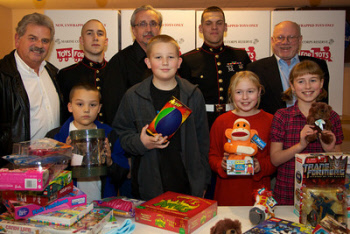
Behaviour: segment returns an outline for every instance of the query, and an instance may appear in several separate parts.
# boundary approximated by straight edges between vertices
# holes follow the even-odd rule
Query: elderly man
[[[289,21],[282,21],[274,27],[273,35],[271,38],[272,49],[274,54],[270,57],[261,59],[248,65],[246,69],[252,71],[259,76],[261,83],[264,87],[265,91],[261,98],[260,106],[258,107],[272,114],[274,114],[278,109],[293,105],[294,101],[287,103],[281,100],[282,92],[289,88],[289,74],[292,68],[299,62],[305,60],[311,60],[317,63],[324,72],[324,83],[323,87],[328,91],[329,77],[328,67],[324,60],[306,56],[299,56],[298,53],[301,47],[302,41],[302,37],[300,27],[297,23]],[[328,102],[328,98],[321,101]]]
[[[199,25],[199,31],[203,34],[204,40],[202,47],[188,52],[182,56],[183,61],[179,70],[180,76],[190,81],[191,83],[198,84],[203,94],[205,99],[209,124],[210,128],[217,116],[229,110],[230,106],[226,105],[228,102],[227,92],[231,77],[238,71],[244,70],[247,64],[251,62],[247,53],[243,50],[223,45],[224,34],[227,30],[227,26],[224,13],[221,8],[214,6],[205,9],[202,14],[201,21],[201,25]]]
[[[79,39],[80,44],[83,48],[84,54],[82,61],[67,67],[59,71],[57,80],[63,95],[64,102],[64,106],[67,106],[69,99],[69,94],[72,87],[79,83],[85,83],[85,82],[94,84],[100,91],[102,95],[102,104],[104,99],[103,92],[103,85],[107,62],[104,58],[105,56],[105,51],[108,44],[107,32],[103,24],[98,19],[91,19],[84,24],[81,30],[81,35]],[[104,106],[103,104],[98,117],[99,121],[104,122]],[[65,108],[63,118],[61,122],[66,121],[71,114],[69,113],[67,108]]]
[[[50,18],[42,14],[34,13],[23,17],[16,28],[15,41],[15,45],[16,49],[4,57],[0,62],[0,130],[1,134],[0,139],[0,156],[11,153],[13,143],[34,139],[39,139],[44,137],[48,131],[59,126],[60,120],[60,94],[56,80],[57,70],[53,65],[44,60],[48,52],[55,33],[54,28],[54,24]]]
[[[122,50],[112,57],[107,66],[107,78],[105,84],[108,93],[104,93],[107,97],[104,103],[107,116],[106,117],[107,124],[111,123],[118,108],[121,99],[127,89],[143,80],[152,74],[151,70],[147,68],[144,60],[146,57],[146,47],[149,40],[153,37],[160,34],[162,23],[162,17],[161,13],[149,5],[145,5],[134,10],[130,21],[132,30],[135,40],[133,44]]]

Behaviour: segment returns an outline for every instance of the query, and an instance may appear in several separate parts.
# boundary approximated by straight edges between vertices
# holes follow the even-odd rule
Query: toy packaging
[[[73,233],[90,234],[95,234],[99,233],[112,217],[112,212],[110,209],[96,208],[87,214],[81,219],[70,227],[54,225],[44,224],[35,222],[31,222],[26,220],[14,220],[10,214],[6,212],[0,215],[0,233],[15,234],[31,233],[40,234],[69,234]]]
[[[294,208],[294,212],[299,216],[301,224],[302,223],[315,226],[327,213],[338,218],[343,217],[346,212],[347,199],[344,185],[347,166],[347,155],[342,153],[317,153],[313,154],[296,154],[295,159],[295,185]]]
[[[167,230],[179,233],[187,234],[191,233],[217,215],[217,201],[171,192],[167,192],[142,204],[135,209],[136,214],[135,217],[135,221],[141,223]]]
[[[185,105],[180,101],[173,96],[164,106],[149,125],[146,131],[151,135],[162,134],[162,136],[168,136],[168,140],[173,136],[187,118],[191,114],[192,110]]]
[[[15,219],[25,219],[33,216],[38,214],[42,214],[58,210],[65,209],[73,208],[77,206],[81,206],[86,204],[86,194],[80,190],[78,188],[74,187],[72,192],[67,195],[63,197],[58,199],[47,206],[42,206],[35,204],[29,204],[12,200],[4,200],[4,204],[9,212],[12,214]]]
[[[328,215],[326,215],[326,217],[322,219],[318,225],[315,228],[313,232],[313,234],[339,234],[350,233],[350,230],[346,228],[347,227],[343,225],[338,222],[330,216]]]
[[[272,191],[266,190],[265,188],[261,188],[261,189],[256,190],[254,194],[255,198],[255,203],[252,209],[250,210],[249,214],[249,218],[252,224],[256,225],[270,218],[275,216],[274,213],[274,207],[275,207],[277,203],[273,197],[272,196]]]
[[[28,221],[32,221],[47,224],[59,225],[66,226],[70,226],[72,225],[83,217],[93,209],[93,205],[92,203],[81,206],[78,206],[71,209],[66,209],[50,212],[49,213],[36,215],[29,218],[28,217]]]
[[[106,198],[99,200],[95,200],[93,201],[94,205],[94,207],[98,207],[103,208],[101,207],[107,208],[111,208],[113,209],[113,213],[115,216],[128,217],[135,217],[135,208],[139,205],[140,205],[145,202],[144,201],[135,199],[131,199],[124,197],[108,197],[110,198]]]
[[[267,144],[258,137],[258,133],[255,129],[251,129],[250,124],[246,119],[240,118],[234,122],[233,128],[226,129],[225,135],[228,140],[224,145],[225,152],[229,153],[227,160],[227,175],[254,175],[254,167],[253,156],[258,152],[258,148],[263,149]]]
[[[72,146],[55,140],[50,138],[42,138],[44,139],[39,139],[27,141],[16,143],[13,144],[13,150],[12,154],[27,155],[45,156],[52,155],[58,155],[71,157],[72,155]]]
[[[290,233],[307,234],[311,234],[314,228],[306,225],[285,220],[274,217],[264,221],[251,229],[243,233],[246,234],[260,234],[267,233],[265,234],[276,233]]]
[[[42,192],[39,192],[37,195],[32,193],[17,191],[3,191],[2,194],[2,198],[6,200],[12,200],[27,203],[33,203],[42,206],[46,206],[58,199],[72,192],[73,190],[73,182],[71,182],[71,183],[55,193],[48,196],[42,195]]]
[[[307,187],[303,187],[302,190],[300,217],[299,216],[300,223],[306,224],[315,227],[326,215],[330,216],[337,221],[346,225],[347,221],[347,209],[346,196],[344,191],[342,187],[337,188],[331,187],[327,188],[314,187],[316,188]]]

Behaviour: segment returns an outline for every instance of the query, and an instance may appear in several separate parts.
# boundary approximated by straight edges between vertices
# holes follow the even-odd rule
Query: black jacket
[[[14,55],[15,49],[10,54],[6,55],[0,62],[0,157],[12,153],[12,146],[14,142],[18,142],[30,140],[30,106],[28,97],[19,72],[18,72]],[[60,102],[62,105],[62,95],[60,94],[56,79],[58,69],[48,62],[45,67],[55,86],[60,98]]]

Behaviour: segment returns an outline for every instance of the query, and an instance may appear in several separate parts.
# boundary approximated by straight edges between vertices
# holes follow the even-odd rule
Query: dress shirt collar
[[[275,54],[274,54],[277,61],[280,66],[284,66],[293,67],[298,63],[300,62],[298,54],[297,54],[291,59],[291,63],[290,65],[286,64],[288,63],[286,62]]]
[[[14,56],[16,61],[18,71],[19,70],[25,74],[31,74],[35,73],[36,74],[35,70],[30,67],[22,60],[18,54],[17,50],[16,49]],[[46,63],[45,59],[41,64],[39,68],[39,75],[43,71],[46,64]]]
[[[221,45],[217,47],[212,47],[205,43],[203,43],[202,48],[205,51],[209,53],[212,53],[217,54],[223,51],[225,48],[224,44]]]

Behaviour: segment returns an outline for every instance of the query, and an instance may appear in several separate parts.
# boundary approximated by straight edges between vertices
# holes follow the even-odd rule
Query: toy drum
[[[104,129],[86,129],[82,130],[75,130],[70,132],[70,136],[72,141],[73,150],[73,154],[72,167],[72,174],[73,178],[84,178],[89,177],[102,176],[107,174],[106,163],[106,156],[104,153],[104,149],[105,133]]]

